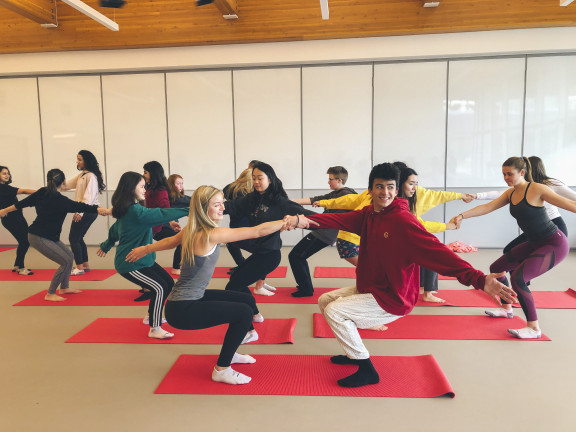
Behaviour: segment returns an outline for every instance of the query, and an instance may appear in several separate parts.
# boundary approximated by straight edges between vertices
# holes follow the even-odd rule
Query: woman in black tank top
[[[569,244],[565,235],[548,217],[544,206],[545,202],[576,213],[576,202],[565,198],[557,194],[546,185],[533,182],[531,174],[531,166],[528,158],[512,157],[504,162],[502,169],[504,179],[510,188],[498,198],[488,203],[476,207],[452,218],[451,222],[458,224],[464,219],[484,215],[509,204],[511,213],[526,236],[527,240],[511,249],[489,267],[492,273],[502,273],[501,282],[509,286],[508,279],[503,275],[510,271],[512,287],[518,296],[519,302],[526,316],[527,328],[507,330],[515,337],[529,339],[542,337],[531,291],[528,287],[529,281],[546,272],[565,259],[569,251]],[[503,302],[501,309],[485,311],[487,315],[492,317],[513,318],[512,306]]]

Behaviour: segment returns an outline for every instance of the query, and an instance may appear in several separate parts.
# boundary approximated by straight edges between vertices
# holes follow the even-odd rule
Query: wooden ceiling
[[[214,4],[197,7],[194,0],[128,0],[122,9],[100,8],[98,0],[88,0],[84,2],[120,24],[120,32],[112,32],[59,0],[56,0],[58,27],[53,29],[42,28],[38,23],[5,7],[7,0],[0,0],[0,53],[17,53],[83,50],[161,47],[329,39],[509,29],[572,26],[576,25],[576,2],[567,7],[559,7],[559,0],[441,0],[438,8],[423,8],[423,0],[329,0],[330,20],[322,20],[319,0],[237,0],[238,20],[223,20],[222,13]],[[11,0],[22,3],[45,5],[54,0]]]

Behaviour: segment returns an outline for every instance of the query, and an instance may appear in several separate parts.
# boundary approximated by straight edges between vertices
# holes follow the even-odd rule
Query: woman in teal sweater
[[[148,245],[153,241],[152,227],[172,221],[187,215],[189,208],[157,208],[149,209],[139,204],[144,200],[145,190],[145,180],[141,174],[134,172],[126,172],[122,176],[112,198],[112,215],[118,220],[110,227],[108,239],[102,243],[97,253],[102,257],[118,242],[115,257],[115,269],[125,278],[150,292],[148,315],[143,321],[150,326],[149,337],[161,339],[172,338],[174,334],[166,331],[161,328],[164,303],[174,284],[173,278],[156,262],[154,253],[148,255],[135,262],[127,262],[126,257],[131,250],[137,247]]]

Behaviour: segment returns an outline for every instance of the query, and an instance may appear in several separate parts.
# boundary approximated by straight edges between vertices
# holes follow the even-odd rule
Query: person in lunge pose
[[[516,293],[527,321],[527,327],[520,329],[508,329],[510,333],[516,337],[530,339],[542,337],[532,293],[528,287],[529,282],[559,264],[569,253],[569,244],[565,234],[549,219],[545,206],[546,202],[569,211],[576,212],[576,201],[570,200],[557,194],[548,186],[533,182],[530,161],[525,157],[511,157],[504,162],[502,168],[504,179],[510,188],[496,199],[455,216],[452,220],[459,225],[462,220],[487,214],[509,204],[510,213],[517,221],[520,228],[526,236],[526,241],[512,248],[489,267],[492,272],[511,272],[511,286]],[[503,308],[485,311],[488,316],[495,317],[513,318],[513,311],[510,302],[505,299]],[[503,275],[499,280],[508,286],[508,279]]]
[[[18,243],[16,253],[16,257],[12,271],[24,276],[33,275],[33,272],[25,266],[25,257],[30,245],[28,239],[28,224],[21,210],[17,210],[2,218],[2,224],[12,235]],[[27,189],[11,186],[12,178],[9,168],[5,166],[0,166],[0,208],[10,207],[18,202],[17,195],[22,194],[30,195],[36,191],[32,189]]]
[[[147,291],[146,296],[150,298],[148,312],[143,322],[150,327],[148,336],[152,338],[163,339],[171,338],[175,335],[161,328],[162,321],[162,312],[165,300],[174,285],[174,279],[160,265],[155,262],[155,253],[133,263],[126,262],[126,255],[135,247],[146,245],[152,242],[152,228],[187,215],[188,208],[146,208],[139,204],[145,197],[145,180],[143,176],[135,172],[126,172],[121,177],[118,185],[112,197],[112,216],[118,220],[110,227],[108,239],[101,244],[97,254],[102,258],[118,242],[115,257],[115,268],[121,276]]]
[[[358,372],[338,381],[339,385],[346,387],[357,387],[379,382],[379,376],[370,359],[369,353],[359,336],[358,329],[385,330],[385,325],[409,313],[413,308],[419,296],[418,277],[418,266],[423,266],[444,275],[457,277],[460,283],[481,289],[494,298],[498,296],[508,301],[514,301],[514,291],[496,280],[497,275],[493,274],[486,276],[440,243],[436,237],[428,232],[410,211],[406,200],[397,197],[400,171],[393,164],[385,163],[373,167],[369,179],[369,192],[372,198],[372,204],[360,210],[347,213],[286,217],[289,227],[305,227],[316,222],[318,228],[329,228],[340,229],[358,234],[362,238],[357,269],[356,286],[335,290],[320,296],[319,306],[346,355],[338,355],[331,358],[332,363],[358,365]]]
[[[80,173],[66,182],[66,189],[75,189],[75,201],[91,205],[99,205],[99,196],[105,188],[102,174],[96,157],[89,150],[81,150],[77,156],[76,164]],[[76,268],[72,270],[71,275],[74,276],[82,275],[90,270],[88,259],[87,247],[84,241],[84,237],[90,227],[96,219],[98,215],[91,213],[86,214],[80,213],[74,213],[69,235],[69,239],[70,247],[74,255],[74,259],[76,264]]]
[[[47,174],[47,186],[41,188],[26,198],[0,211],[0,217],[4,217],[8,213],[27,207],[35,206],[37,217],[28,229],[28,238],[30,245],[42,254],[59,265],[52,279],[45,297],[46,301],[63,301],[67,299],[56,294],[58,288],[60,294],[71,294],[80,293],[81,290],[69,288],[69,281],[73,264],[73,255],[69,248],[60,241],[62,226],[68,213],[98,213],[102,215],[108,215],[108,210],[97,206],[73,201],[64,196],[59,191],[66,189],[64,173],[58,169],[51,169]]]
[[[339,234],[338,230],[314,230],[302,239],[292,250],[289,254],[290,265],[296,282],[297,291],[290,294],[295,297],[307,297],[312,296],[314,291],[307,259],[321,250],[337,241]],[[325,195],[299,199],[293,199],[293,201],[301,205],[310,205],[315,202],[322,200],[328,200],[340,197],[349,194],[357,194],[354,190],[344,186],[348,178],[348,172],[343,166],[334,166],[327,169],[329,187],[332,191]],[[326,210],[326,213],[332,213],[345,212],[348,210]]]
[[[274,221],[247,228],[221,228],[216,225],[223,219],[224,203],[223,192],[211,186],[200,186],[193,194],[190,209],[188,223],[181,232],[174,236],[153,244],[139,247],[131,251],[126,258],[129,262],[137,262],[148,253],[169,249],[182,245],[183,253],[183,268],[179,279],[167,300],[165,312],[169,324],[176,328],[186,330],[195,330],[208,328],[223,324],[229,324],[219,357],[212,373],[212,380],[229,384],[247,384],[251,378],[232,369],[230,365],[234,363],[255,363],[255,359],[248,355],[243,355],[236,352],[240,344],[257,340],[258,336],[253,326],[253,316],[259,313],[253,296],[240,292],[222,290],[206,289],[214,271],[219,255],[220,244],[269,235],[283,229],[285,225],[283,220]]]

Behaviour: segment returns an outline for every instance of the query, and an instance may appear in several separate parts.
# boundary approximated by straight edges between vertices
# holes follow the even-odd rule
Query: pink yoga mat
[[[316,267],[314,273],[314,278],[345,278],[356,279],[356,267]],[[456,280],[456,277],[451,277],[439,275],[439,280]]]
[[[287,274],[287,266],[280,266],[266,276],[269,278],[285,278]],[[212,277],[215,278],[223,278],[227,279],[231,276],[227,273],[230,269],[230,267],[216,267],[214,273]],[[173,278],[178,279],[180,276],[172,274],[172,267],[166,267],[165,270],[172,275]]]
[[[140,295],[137,289],[84,289],[82,293],[74,294],[62,294],[68,301],[60,302],[47,301],[43,299],[47,292],[46,289],[13,305],[16,306],[146,306],[149,302],[135,302],[132,300]]]
[[[10,270],[0,270],[0,281],[23,281],[27,282],[34,281],[50,281],[55,273],[56,269],[31,269],[34,274],[26,276],[20,275]],[[79,281],[102,281],[117,273],[115,269],[92,269],[91,271],[79,276],[70,276],[70,282]]]
[[[377,397],[401,397],[424,398],[443,396],[454,397],[454,392],[447,378],[432,355],[410,357],[406,356],[392,357],[372,356],[371,360],[380,374],[379,384],[355,388],[346,388],[338,386],[337,381],[357,371],[357,366],[332,364],[329,360],[330,356],[308,355],[253,355],[257,360],[255,364],[234,364],[234,369],[251,377],[253,381],[244,385],[230,385],[213,382],[210,374],[218,358],[214,355],[181,355],[177,360],[156,390],[155,394],[200,394],[223,395],[283,395],[316,396]]]
[[[16,247],[0,247],[0,252],[3,252],[16,249]]]
[[[183,330],[175,329],[167,324],[161,325],[165,330],[175,333],[174,338],[161,340],[148,337],[149,326],[142,324],[142,318],[99,318],[65,342],[72,343],[115,343],[138,344],[221,344],[228,326],[224,325],[201,330]],[[253,323],[259,336],[259,340],[246,345],[259,344],[278,344],[293,343],[293,333],[296,323],[295,317],[287,319],[267,319],[262,323]]]
[[[387,331],[359,330],[361,337],[365,339],[424,339],[447,340],[522,340],[551,341],[544,333],[540,339],[518,339],[508,333],[507,329],[517,329],[526,327],[526,322],[518,317],[512,319],[500,318],[491,318],[487,316],[467,315],[408,315],[389,324]],[[314,337],[327,338],[334,338],[334,334],[321,314],[315,313],[313,319]]]

